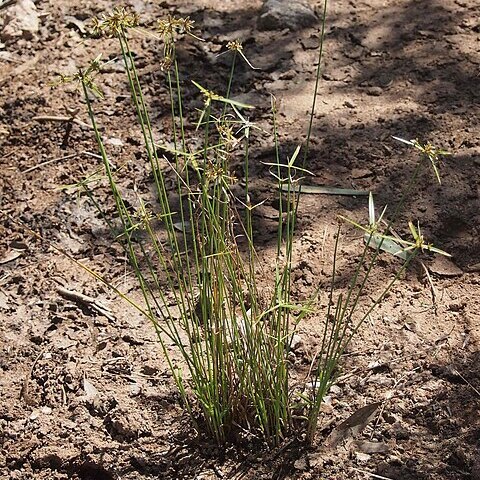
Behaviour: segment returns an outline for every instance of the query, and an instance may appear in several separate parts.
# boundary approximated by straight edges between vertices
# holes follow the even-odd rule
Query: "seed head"
[[[173,60],[172,59],[169,55],[165,55],[163,59],[160,62],[160,67],[163,73],[164,72],[170,70],[173,64]]]
[[[138,26],[139,22],[139,18],[137,14],[128,10],[124,7],[115,7],[112,12],[106,14],[102,14],[101,18],[96,17],[92,19],[92,30],[97,35],[105,35],[109,37],[117,36],[126,30]]]
[[[173,40],[174,34],[183,34],[192,35],[193,26],[195,22],[188,17],[184,18],[176,18],[169,15],[166,19],[158,20],[157,25],[157,29],[159,33],[165,37],[169,37]]]
[[[231,51],[243,52],[243,47],[241,43],[237,40],[233,40],[235,41],[229,41],[226,46],[227,49]]]
[[[94,59],[93,59],[85,70],[81,69],[76,73],[72,75],[67,75],[59,72],[55,81],[51,83],[52,88],[60,85],[72,83],[82,84],[94,93],[98,98],[103,98],[103,94],[97,85],[94,80],[96,75],[101,70],[101,54]]]

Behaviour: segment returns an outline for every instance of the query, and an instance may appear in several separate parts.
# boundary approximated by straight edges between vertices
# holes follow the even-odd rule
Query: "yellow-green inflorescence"
[[[192,30],[195,22],[188,17],[182,18],[177,18],[170,15],[165,19],[158,20],[157,25],[157,31],[162,36],[164,43],[164,57],[161,63],[161,69],[165,71],[170,69],[174,61],[175,50],[174,45],[176,40],[176,36],[184,34],[192,37],[198,40],[203,40],[192,33]]]
[[[139,19],[138,14],[129,10],[124,7],[115,7],[112,12],[103,15],[99,18],[96,17],[92,19],[92,30],[97,35],[105,35],[111,37],[120,35],[126,30],[132,28],[137,27],[139,23]]]
[[[61,73],[57,74],[59,78],[55,81],[51,83],[52,88],[61,85],[71,83],[78,83],[78,85],[83,84],[99,98],[103,98],[103,94],[94,81],[95,76],[101,70],[101,54],[94,59],[93,59],[85,70],[80,69],[77,73],[70,75],[63,74]]]

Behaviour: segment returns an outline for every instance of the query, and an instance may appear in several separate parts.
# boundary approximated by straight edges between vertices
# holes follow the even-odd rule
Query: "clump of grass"
[[[233,61],[224,94],[213,92],[205,85],[193,82],[203,100],[196,130],[202,146],[193,150],[187,132],[182,79],[176,53],[177,40],[186,35],[198,39],[192,19],[172,17],[159,21],[156,35],[163,43],[163,58],[159,67],[164,72],[170,100],[173,148],[163,147],[154,137],[151,120],[129,41],[129,30],[139,30],[137,15],[117,7],[112,13],[94,21],[94,31],[117,39],[124,63],[133,106],[142,135],[156,191],[155,201],[147,201],[137,192],[136,209],[126,203],[100,130],[90,92],[102,96],[94,77],[101,69],[101,58],[97,57],[87,68],[70,77],[61,77],[60,82],[79,81],[111,191],[121,232],[116,238],[124,247],[143,294],[145,306],[136,306],[150,320],[156,331],[183,403],[198,431],[205,430],[219,443],[252,435],[272,445],[279,445],[290,433],[298,434],[298,416],[307,442],[313,442],[322,401],[333,381],[342,353],[371,310],[379,303],[415,256],[426,245],[416,229],[415,242],[403,244],[408,253],[402,267],[368,311],[357,320],[354,315],[376,259],[403,204],[401,200],[384,232],[371,223],[363,228],[369,236],[347,293],[336,297],[335,282],[338,235],[333,259],[328,311],[324,313],[324,329],[321,347],[310,370],[312,389],[293,393],[288,356],[296,327],[303,317],[314,311],[318,289],[307,303],[297,304],[292,297],[292,259],[302,177],[309,174],[306,166],[322,57],[325,16],[323,21],[315,92],[305,145],[296,147],[289,158],[281,159],[277,129],[275,100],[272,101],[272,141],[275,147],[275,159],[268,165],[278,188],[279,201],[276,258],[270,297],[260,288],[252,213],[256,207],[250,187],[250,142],[255,125],[248,120],[247,112],[253,107],[231,99],[236,62],[240,59],[252,67],[238,41],[226,45]],[[425,149],[406,194],[411,190],[429,152]],[[173,343],[183,362],[177,365],[168,348]],[[82,182],[84,190],[95,201],[88,182]],[[375,252],[369,252],[370,239],[377,238]],[[242,159],[242,169],[233,167],[240,155]],[[236,178],[240,171],[243,183]]]

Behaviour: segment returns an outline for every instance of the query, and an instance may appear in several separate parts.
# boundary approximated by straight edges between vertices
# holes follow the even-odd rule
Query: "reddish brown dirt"
[[[79,108],[78,119],[88,122],[77,91],[48,87],[56,72],[72,72],[100,53],[115,60],[101,78],[106,97],[98,118],[116,145],[109,144],[112,157],[148,189],[148,176],[114,40],[85,38],[79,29],[83,21],[112,7],[111,1],[38,1],[42,27],[36,37],[3,45],[0,50],[1,233],[0,244],[0,477],[7,479],[270,479],[353,479],[382,478],[403,480],[480,478],[480,362],[480,242],[480,138],[479,133],[480,9],[476,0],[408,0],[334,1],[329,7],[323,71],[308,167],[316,184],[370,189],[376,193],[377,205],[396,203],[411,174],[416,155],[393,140],[392,135],[429,141],[454,153],[441,164],[442,186],[437,186],[432,173],[424,173],[417,189],[408,199],[403,220],[420,220],[427,238],[453,255],[450,263],[428,255],[422,259],[432,278],[430,284],[420,263],[413,265],[355,338],[342,363],[342,375],[327,399],[314,448],[307,449],[292,441],[275,451],[233,447],[218,448],[193,432],[180,405],[154,333],[147,322],[47,243],[62,248],[135,296],[135,283],[122,255],[88,198],[61,186],[72,184],[99,168],[98,160],[84,152],[96,152],[89,126],[36,120],[39,115],[58,116]],[[240,38],[256,72],[241,64],[233,87],[241,99],[258,106],[251,118],[268,126],[271,92],[279,101],[282,152],[289,155],[304,137],[313,88],[319,26],[296,31],[257,32],[254,21],[262,3],[258,0],[240,2],[209,0],[158,2],[130,1],[148,27],[167,13],[192,16],[206,43],[185,40],[180,46],[180,62],[188,65],[184,80],[188,110],[202,105],[189,80],[222,91],[228,74],[228,56],[215,57],[227,40]],[[295,265],[295,296],[303,299],[318,282],[328,286],[337,214],[366,220],[366,201],[360,198],[306,195],[302,199]],[[161,48],[155,40],[135,37],[133,45],[159,138],[167,143],[170,134],[167,94],[158,64]],[[260,259],[271,265],[275,238],[269,223],[275,204],[267,170],[261,164],[273,154],[271,138],[259,136],[254,143],[256,194],[267,201],[258,221],[263,233],[259,247]],[[359,408],[374,402],[383,403],[378,415],[359,437],[327,449],[324,440],[331,430]],[[338,289],[350,276],[362,247],[361,235],[345,225],[342,235]],[[327,301],[323,297],[318,313],[299,326],[303,345],[296,353],[299,370],[307,365],[319,343],[318,324]],[[94,297],[113,311],[111,319],[58,294],[59,285]],[[399,266],[395,259],[384,254],[368,292],[373,296]],[[38,241],[3,213],[28,225],[49,241]],[[102,204],[109,205],[104,181],[94,188]],[[380,453],[368,451],[372,439],[383,443]]]

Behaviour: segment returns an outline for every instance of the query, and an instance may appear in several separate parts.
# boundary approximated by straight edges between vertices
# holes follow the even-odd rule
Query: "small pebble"
[[[294,468],[298,470],[304,470],[308,469],[308,460],[306,457],[302,457],[294,462]]]
[[[331,385],[329,392],[334,395],[340,396],[343,394],[343,390],[337,385],[333,385],[332,387]]]
[[[303,341],[300,335],[296,334],[294,334],[291,340],[291,344],[290,345],[292,350],[296,350],[297,349],[303,345]]]
[[[109,143],[111,145],[121,147],[124,145],[123,141],[120,139],[118,138],[112,137],[108,139],[107,138],[107,143]]]
[[[29,419],[29,420],[34,421],[39,417],[40,413],[38,410],[35,410],[30,414]]]
[[[367,94],[371,96],[378,96],[382,95],[383,91],[381,87],[371,87],[367,89]]]
[[[371,457],[371,455],[360,452],[355,452],[355,456],[358,462],[361,463],[365,463],[369,461]]]
[[[136,384],[131,385],[130,390],[130,396],[134,397],[140,395],[141,391],[142,391],[141,386],[135,383]]]

